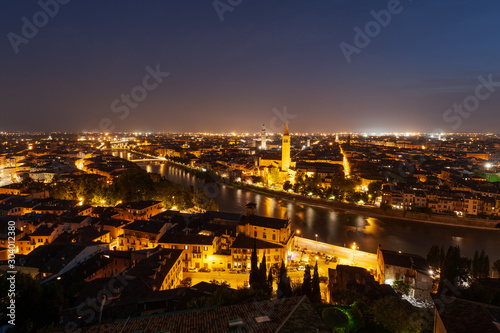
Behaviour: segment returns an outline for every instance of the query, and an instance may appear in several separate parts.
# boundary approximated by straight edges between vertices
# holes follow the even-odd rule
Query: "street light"
[[[315,234],[316,240],[317,243],[318,234]]]
[[[353,252],[353,261],[352,259],[354,266],[355,264],[355,250],[360,248],[358,247],[360,246],[357,246],[355,242],[354,242],[351,248],[352,248]]]

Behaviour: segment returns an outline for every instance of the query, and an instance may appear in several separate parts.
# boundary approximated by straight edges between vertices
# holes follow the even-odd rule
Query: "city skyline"
[[[257,132],[262,123],[269,124],[279,111],[295,117],[287,119],[297,133],[337,132],[495,132],[498,76],[497,46],[490,42],[499,27],[496,18],[500,5],[490,0],[481,6],[467,2],[445,1],[438,3],[399,1],[360,2],[338,1],[334,3],[305,4],[242,2],[235,6],[217,7],[211,2],[189,4],[152,2],[146,6],[130,1],[114,4],[63,2],[50,6],[36,3],[22,4],[10,0],[2,14],[1,30],[5,37],[0,47],[4,56],[1,131],[66,131],[75,132],[98,130],[157,132]],[[134,93],[137,98],[122,98]]]
[[[2,305],[1,332],[295,332],[497,332],[500,327],[500,139],[498,106],[500,102],[499,1],[433,0],[393,0],[269,1],[259,0],[137,1],[5,0],[0,6],[0,86],[0,301]]]

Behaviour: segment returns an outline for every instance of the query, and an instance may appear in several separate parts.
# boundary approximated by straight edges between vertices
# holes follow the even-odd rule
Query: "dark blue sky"
[[[211,1],[122,1],[73,0],[59,7],[59,12],[42,24],[35,36],[18,45],[17,55],[9,39],[9,32],[22,37],[23,16],[33,23],[33,15],[42,10],[37,1],[4,0],[0,5],[1,105],[0,131],[73,131],[99,129],[101,120],[106,118],[105,127],[114,126],[114,131],[163,131],[258,132],[262,123],[269,124],[275,116],[272,110],[285,108],[296,117],[289,120],[291,132],[382,131],[421,131],[498,132],[500,95],[500,87],[482,88],[483,98],[473,112],[462,113],[448,112],[446,122],[442,116],[455,103],[460,104],[468,97],[474,97],[479,75],[500,82],[500,2],[493,0],[476,1],[468,0],[401,0],[397,14],[391,14],[391,21],[347,62],[339,45],[343,42],[354,45],[355,27],[361,28],[374,19],[370,12],[386,9],[391,1],[366,0],[274,1],[246,0],[224,13],[222,22]],[[140,91],[149,66],[154,69],[158,65],[168,75],[124,116],[125,112],[113,112],[111,104],[118,99],[116,106],[124,106],[120,95]]]

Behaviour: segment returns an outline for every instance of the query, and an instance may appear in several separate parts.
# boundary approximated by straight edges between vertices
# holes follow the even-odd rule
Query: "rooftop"
[[[383,255],[384,263],[387,265],[410,268],[414,269],[422,273],[429,275],[429,271],[430,269],[427,263],[426,259],[421,256],[414,254],[410,254],[402,252],[398,252],[389,250],[381,249]]]
[[[283,219],[273,218],[256,215],[252,214],[248,216],[243,215],[240,221],[240,224],[248,224],[267,228],[278,229],[285,228],[289,225],[290,221],[287,219]]]
[[[255,242],[256,248],[260,249],[283,248],[283,246],[275,243],[268,242],[241,234],[239,234],[234,241],[230,247],[234,248],[253,249],[254,245],[254,241]]]
[[[178,244],[186,244],[207,245],[213,245],[214,236],[203,235],[195,234],[173,234],[169,233],[163,235],[157,243]]]
[[[233,305],[220,307],[140,317],[116,322],[97,325],[84,329],[83,332],[97,332],[108,333],[120,331],[124,333],[129,332],[153,333],[162,331],[181,332],[212,332],[216,333],[233,331],[240,332],[318,332],[330,332],[305,296],[303,297],[295,297]],[[267,316],[270,320],[261,320]]]
[[[479,332],[486,333],[496,333],[500,332],[500,307],[492,306],[486,304],[469,301],[457,298],[450,297],[445,307],[439,307],[438,309],[442,308],[439,315],[447,331],[457,333]]]

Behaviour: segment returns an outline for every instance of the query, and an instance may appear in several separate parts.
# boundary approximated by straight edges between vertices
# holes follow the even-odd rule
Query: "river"
[[[209,195],[219,205],[220,211],[239,213],[244,213],[246,203],[253,202],[257,204],[257,214],[277,218],[291,217],[293,229],[299,229],[302,235],[308,238],[315,239],[316,233],[319,241],[342,246],[351,246],[354,242],[359,246],[359,250],[375,253],[379,244],[386,249],[418,254],[425,257],[433,244],[444,245],[445,249],[450,245],[459,245],[463,255],[473,258],[474,252],[484,249],[489,256],[491,262],[500,258],[500,230],[488,230],[430,224],[419,222],[386,218],[377,218],[359,214],[345,213],[322,207],[274,198],[262,194],[235,188],[222,184],[206,183],[180,168],[173,165],[161,164],[149,164],[145,162],[139,164],[149,172],[159,173],[166,178],[185,187],[191,185],[198,188],[204,188]],[[113,155],[130,159],[132,154],[122,151],[114,151]]]

